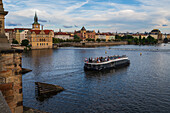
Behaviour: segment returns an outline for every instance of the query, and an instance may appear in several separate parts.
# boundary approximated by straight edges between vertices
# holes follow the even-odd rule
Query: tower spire
[[[36,12],[35,11],[34,23],[38,23],[38,17]]]
[[[32,25],[32,28],[35,30],[40,30],[40,24],[38,22],[38,17],[36,12],[35,11],[34,22]]]

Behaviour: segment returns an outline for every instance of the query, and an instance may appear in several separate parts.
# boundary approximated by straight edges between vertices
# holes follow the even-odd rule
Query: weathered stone
[[[23,101],[23,95],[21,94],[16,94],[15,97],[17,98],[15,98],[17,102],[19,101]]]
[[[13,113],[23,113],[23,106],[20,106],[15,108],[15,112]]]
[[[10,96],[5,96],[5,99],[7,103],[12,102],[14,98],[14,95]]]
[[[0,84],[0,89],[1,91],[12,90],[13,88],[13,83],[8,83],[6,84]]]
[[[23,101],[20,101],[17,103],[17,107],[22,106],[23,106]]]
[[[16,102],[14,101],[10,102],[8,102],[8,106],[9,106],[11,110],[17,106]]]
[[[0,77],[0,84],[4,84],[6,81],[5,77]]]
[[[4,96],[5,95],[6,97],[10,96],[13,96],[14,95],[14,91],[12,90],[6,90],[2,92]]]
[[[9,109],[8,105],[5,100],[0,90],[0,113],[11,113],[10,108]]]

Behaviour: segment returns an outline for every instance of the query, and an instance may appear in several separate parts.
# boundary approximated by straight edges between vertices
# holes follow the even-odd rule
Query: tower
[[[9,13],[6,11],[4,11],[2,0],[0,0],[0,50],[3,49],[10,49],[10,45],[9,44],[6,36],[5,35],[5,29],[4,31],[5,27],[4,23],[5,21],[5,16]]]
[[[32,25],[32,29],[35,30],[40,30],[40,24],[38,22],[38,17],[36,12],[35,11],[34,22]]]
[[[86,40],[86,30],[84,26],[83,26],[81,30],[81,34],[84,40],[85,38]]]

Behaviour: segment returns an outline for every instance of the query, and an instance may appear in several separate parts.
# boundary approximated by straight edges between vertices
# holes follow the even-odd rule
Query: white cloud
[[[113,32],[118,31],[127,32],[125,31],[134,32],[140,32],[149,31],[155,28],[159,28],[164,32],[170,32],[170,6],[169,8],[170,0],[160,0],[162,1],[154,0],[137,0],[140,4],[122,4],[111,2],[106,2],[103,0],[103,2],[96,2],[92,0],[85,0],[81,1],[77,0],[51,0],[49,3],[49,0],[11,0],[6,0],[4,5],[5,9],[9,11],[9,15],[6,17],[6,21],[9,22],[21,23],[24,26],[29,26],[33,21],[35,11],[37,11],[39,19],[46,20],[45,27],[58,30],[59,28],[63,28],[65,30],[73,31],[78,29],[82,26],[86,26],[90,29],[98,29],[106,31],[111,31]],[[76,25],[80,27],[65,29],[62,26],[64,25],[68,26],[72,26]],[[169,25],[167,26],[161,26],[163,25]]]

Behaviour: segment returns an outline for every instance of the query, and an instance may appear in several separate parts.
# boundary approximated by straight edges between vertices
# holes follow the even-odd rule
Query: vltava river
[[[87,48],[76,48],[72,47],[68,48],[51,49],[43,50],[33,50],[27,53],[23,53],[23,67],[33,70],[32,72],[23,75],[23,98],[24,106],[30,107],[44,111],[49,112],[56,113],[71,112],[69,113],[76,112],[80,113],[83,112],[93,112],[124,113],[160,113],[166,113],[170,112],[170,44],[155,46],[136,46],[132,45],[116,46],[107,47]],[[100,72],[85,72],[83,68],[84,64],[83,62],[85,57],[95,57],[106,56],[105,51],[107,51],[107,55],[126,55],[129,57],[131,64],[126,67],[118,69],[113,69],[108,71]],[[66,90],[53,96],[43,99],[38,97],[35,90],[35,82],[43,82],[51,84],[59,85],[65,88]],[[142,56],[139,54],[142,53]]]

